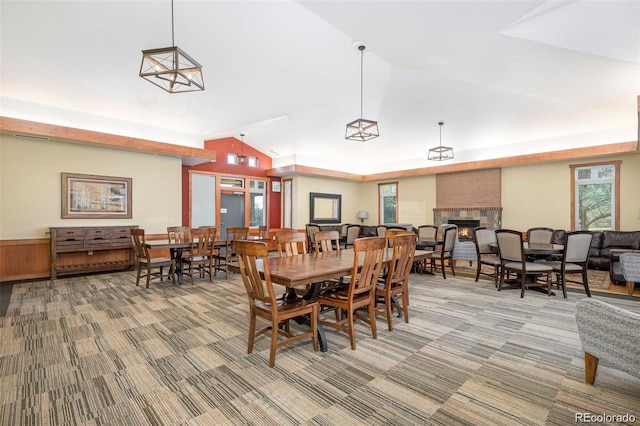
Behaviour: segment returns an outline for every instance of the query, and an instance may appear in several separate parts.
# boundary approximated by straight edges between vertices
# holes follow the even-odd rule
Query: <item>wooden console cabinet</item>
[[[130,230],[138,226],[101,226],[97,227],[60,227],[50,228],[51,234],[51,279],[55,279],[60,275],[76,274],[90,272],[119,270],[132,268],[135,262]]]

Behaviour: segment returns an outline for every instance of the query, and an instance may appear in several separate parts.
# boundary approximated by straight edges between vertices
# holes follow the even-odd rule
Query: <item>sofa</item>
[[[618,231],[604,231],[600,232],[594,232],[589,254],[588,268],[592,269],[609,270],[611,261],[611,251],[621,252],[619,250],[627,251],[640,250],[640,231],[632,231],[628,232]]]

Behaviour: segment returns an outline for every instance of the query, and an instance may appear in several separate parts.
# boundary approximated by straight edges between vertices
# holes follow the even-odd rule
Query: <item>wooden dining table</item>
[[[183,285],[183,268],[182,270],[183,253],[191,248],[191,239],[185,239],[181,241],[170,241],[166,239],[164,240],[156,240],[146,241],[145,246],[149,249],[169,249],[171,258],[175,260],[176,266],[176,273],[179,285]],[[268,241],[270,240],[257,236],[248,236],[245,240],[258,241]],[[214,243],[214,247],[218,248],[226,246],[226,240],[216,240]],[[197,242],[196,238],[193,242]]]
[[[306,299],[313,299],[317,297],[322,283],[326,281],[351,275],[355,253],[353,249],[343,249],[316,255],[312,254],[284,257],[267,257],[266,260],[272,282],[287,287],[292,297],[298,297],[293,290],[296,287],[303,287],[310,285],[309,291],[302,297]],[[326,337],[322,325],[318,321],[318,338],[321,351],[326,352],[328,348]],[[416,250],[414,261],[427,260],[434,251],[426,250]],[[383,268],[387,266],[394,250],[390,248],[386,251],[383,261]],[[239,265],[231,263],[228,269],[236,274],[240,272]],[[257,265],[260,273],[264,273],[264,262],[258,261]],[[300,318],[296,322],[309,324],[308,319]]]

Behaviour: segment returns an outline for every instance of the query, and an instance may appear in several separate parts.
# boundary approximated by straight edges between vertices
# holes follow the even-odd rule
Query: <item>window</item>
[[[223,188],[244,188],[244,179],[240,178],[230,177],[221,177],[220,180],[220,187]]]
[[[230,164],[238,164],[238,160],[236,154],[230,153],[228,153],[227,156],[227,163]]]
[[[257,168],[258,166],[258,159],[257,157],[249,156],[248,159],[248,166],[250,167]]]
[[[571,210],[573,227],[577,230],[589,230],[593,231],[612,230],[618,230],[619,224],[619,168],[620,162],[574,165],[570,166],[572,177],[571,185],[572,203]]]
[[[397,182],[392,183],[378,184],[379,190],[379,216],[381,224],[392,223],[398,223],[397,216],[397,190],[398,186]]]
[[[282,179],[282,200],[283,222],[284,228],[293,228],[293,213],[292,204],[293,202],[292,197],[293,183],[292,179]]]
[[[249,184],[249,194],[250,196],[249,227],[256,227],[266,225],[266,195],[267,181],[261,180],[250,179]]]

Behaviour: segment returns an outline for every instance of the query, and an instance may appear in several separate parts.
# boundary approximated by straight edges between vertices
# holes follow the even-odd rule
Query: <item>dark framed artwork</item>
[[[132,218],[131,202],[132,198],[132,179],[128,178],[70,173],[62,173],[62,219],[74,218],[119,219],[128,219]]]
[[[326,224],[337,223],[341,223],[341,195],[337,194],[315,193],[310,193],[310,223]]]

